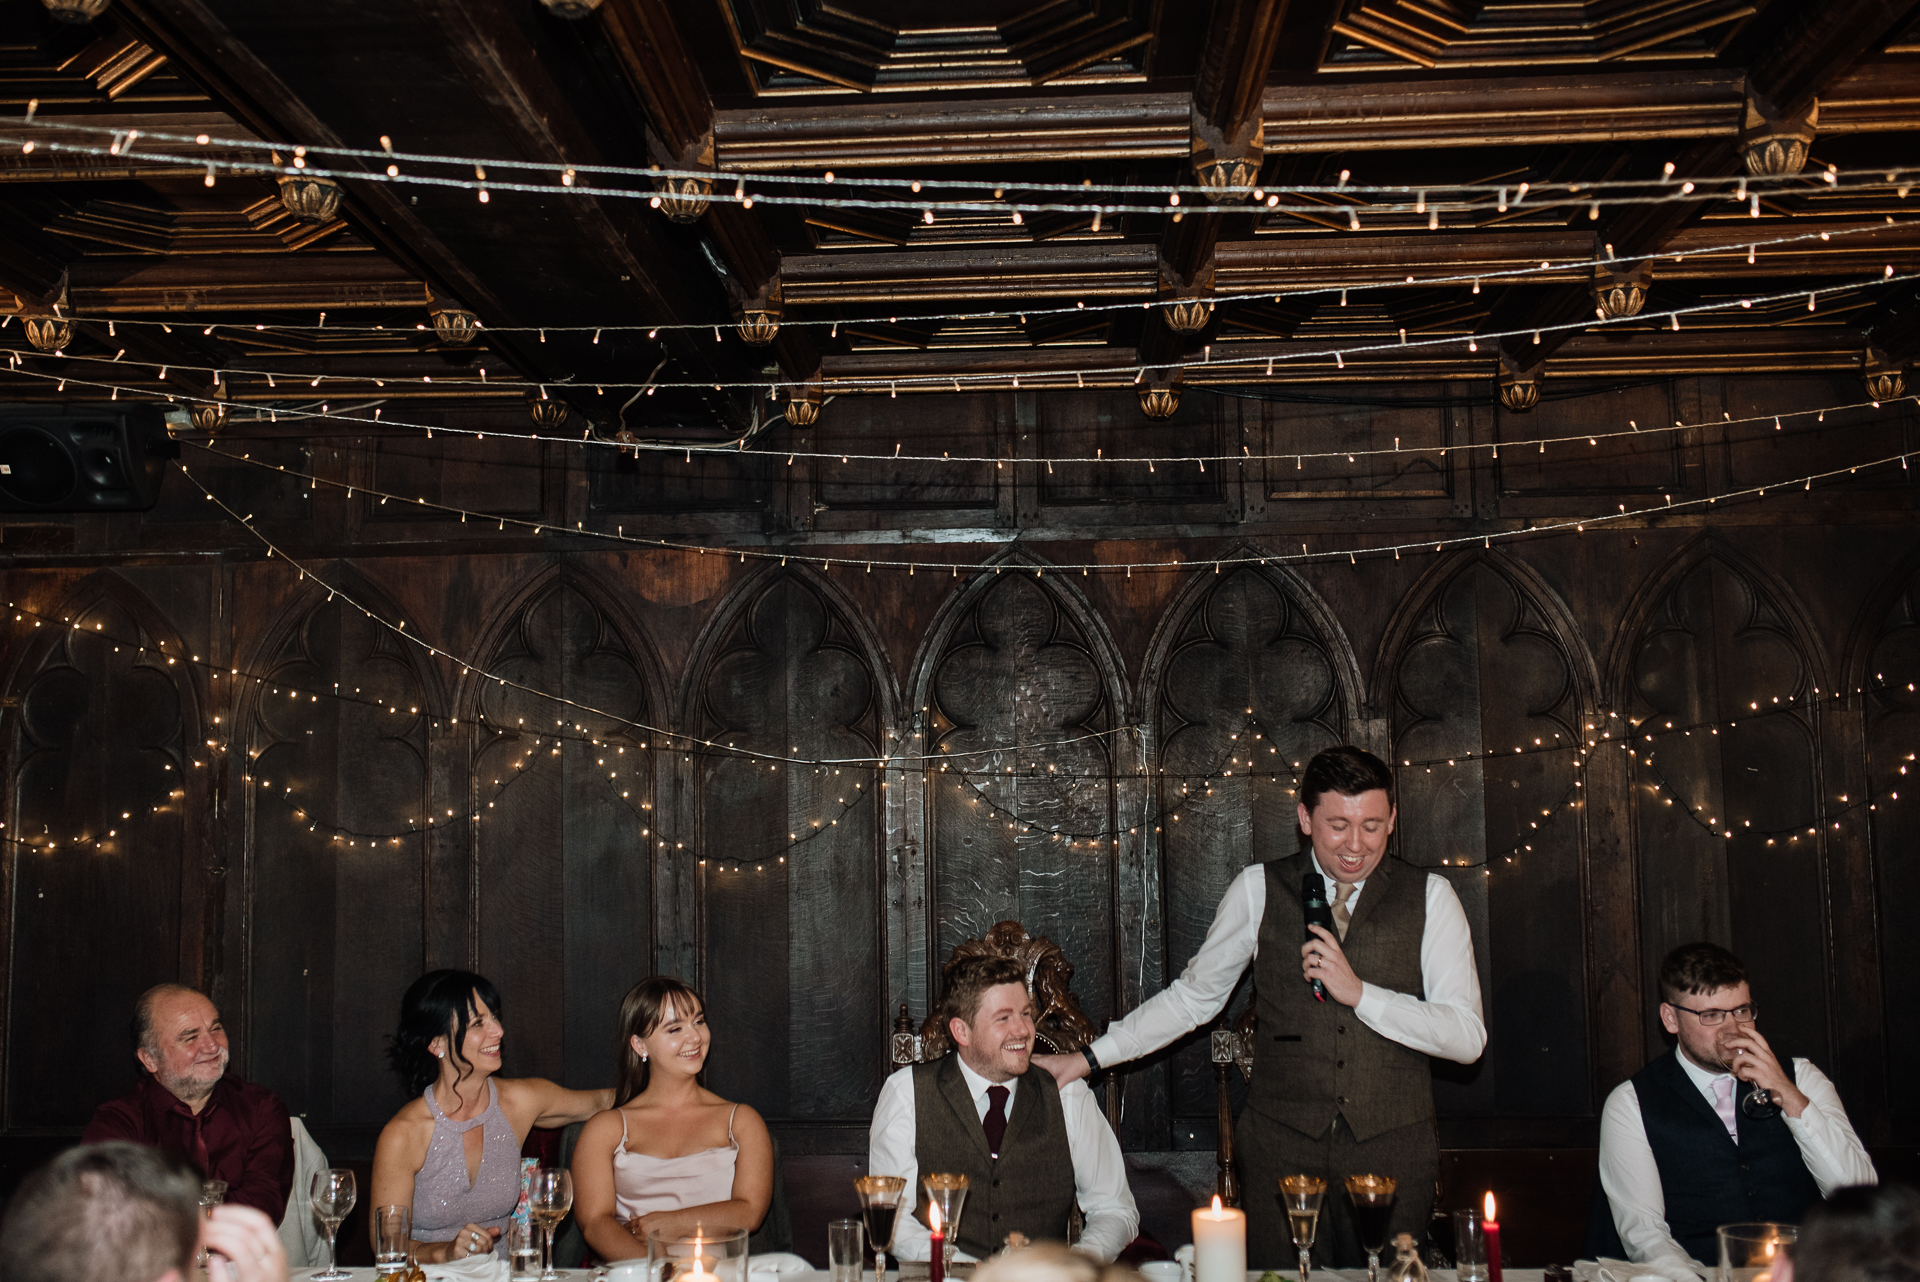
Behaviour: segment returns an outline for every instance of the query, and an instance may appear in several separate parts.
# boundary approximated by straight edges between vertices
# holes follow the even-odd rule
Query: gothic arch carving
[[[468,755],[472,903],[470,907],[476,965],[501,987],[524,1070],[559,1080],[596,1080],[604,1073],[606,1019],[633,980],[654,969],[657,754],[663,688],[650,647],[607,586],[566,566],[549,566],[515,593],[478,648],[479,666],[462,680],[461,742]]]
[[[1586,1074],[1541,1072],[1545,1062],[1584,1063],[1589,1044],[1584,995],[1586,913],[1583,904],[1585,739],[1596,701],[1597,673],[1562,600],[1532,569],[1503,553],[1478,549],[1435,564],[1409,592],[1382,642],[1376,677],[1376,705],[1388,718],[1401,815],[1394,842],[1401,859],[1449,879],[1467,913],[1475,944],[1490,1036],[1479,1070],[1441,1072],[1436,1095],[1455,1114],[1579,1115],[1590,1108]]]
[[[1078,967],[1083,1003],[1096,1020],[1113,1013],[1116,978],[1116,804],[1114,731],[1125,733],[1129,704],[1120,656],[1106,628],[1070,580],[1023,551],[1010,549],[981,570],[938,612],[915,669],[912,707],[924,709],[928,756],[940,762],[926,771],[930,963],[946,957],[955,945],[1009,919],[1055,940]]]
[[[161,976],[204,984],[209,910],[206,902],[223,855],[213,840],[209,808],[225,745],[209,746],[194,654],[160,608],[118,573],[101,570],[70,588],[23,654],[8,683],[10,744],[5,855],[8,884],[6,1037],[15,1045],[33,1044],[35,1055],[8,1057],[6,1123],[16,1127],[82,1125],[96,1103],[125,1089],[125,1031],[112,1020],[72,1018],[75,992],[102,1010],[128,1010],[137,994]]]
[[[1817,711],[1807,704],[1815,689],[1827,689],[1815,634],[1789,590],[1764,568],[1715,537],[1701,537],[1679,551],[1648,583],[1627,613],[1608,669],[1622,719],[1636,727],[1629,761],[1639,865],[1643,970],[1651,975],[1668,948],[1701,937],[1728,945],[1747,960],[1755,988],[1770,992],[1770,1037],[1823,1054],[1828,1046],[1827,995],[1822,971],[1797,962],[1825,951],[1823,922],[1803,906],[1820,900],[1824,878],[1819,830],[1822,813]]]
[[[846,762],[885,754],[897,712],[875,636],[829,577],[804,568],[768,567],[737,585],[703,632],[686,688],[687,729],[698,738],[771,757],[828,763],[813,765],[717,752],[694,756],[690,767],[696,804],[694,852],[681,863],[698,889],[701,976],[711,1021],[734,1049],[711,1068],[715,1089],[751,1102],[771,1115],[824,1121],[863,1118],[880,1084],[885,1026],[884,775]]]

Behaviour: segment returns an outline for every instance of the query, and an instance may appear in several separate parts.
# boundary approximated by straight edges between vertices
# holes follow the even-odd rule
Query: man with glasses
[[[1589,1229],[1588,1255],[1622,1257],[1679,1282],[1702,1276],[1717,1258],[1716,1227],[1728,1223],[1762,1221],[1798,1223],[1807,1209],[1839,1186],[1876,1183],[1877,1175],[1829,1079],[1805,1059],[1794,1059],[1787,1070],[1761,1035],[1746,973],[1737,956],[1716,945],[1701,941],[1669,952],[1659,971],[1661,1021],[1678,1042],[1675,1053],[1661,1056],[1612,1092],[1603,1111],[1599,1159],[1601,1191]]]

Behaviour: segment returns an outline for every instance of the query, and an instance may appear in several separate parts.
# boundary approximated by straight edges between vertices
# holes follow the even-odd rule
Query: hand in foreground
[[[1316,979],[1321,981],[1328,995],[1342,1006],[1355,1007],[1361,998],[1364,986],[1354,973],[1335,935],[1323,927],[1311,924],[1308,928],[1315,937],[1302,945],[1303,978],[1309,981]]]
[[[1732,1053],[1729,1062],[1730,1072],[1737,1078],[1767,1090],[1788,1116],[1798,1118],[1808,1103],[1806,1096],[1797,1088],[1790,1073],[1781,1065],[1768,1044],[1754,1025],[1747,1025],[1723,1042],[1723,1046]]]
[[[1075,1081],[1088,1077],[1091,1071],[1084,1055],[1077,1053],[1069,1054],[1034,1054],[1031,1058],[1031,1064],[1048,1072],[1055,1080],[1058,1086],[1063,1088]]]
[[[284,1247],[271,1220],[255,1208],[234,1204],[213,1206],[203,1229],[203,1244],[209,1253],[208,1275],[212,1282],[287,1282],[289,1275]]]
[[[487,1228],[475,1223],[468,1223],[448,1245],[447,1262],[492,1253],[501,1232],[499,1229]]]

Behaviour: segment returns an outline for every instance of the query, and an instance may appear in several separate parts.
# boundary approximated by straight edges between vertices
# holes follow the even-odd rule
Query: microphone
[[[1309,869],[1303,876],[1302,896],[1305,922],[1306,927],[1319,925],[1331,932],[1334,928],[1331,906],[1326,897],[1323,878],[1317,870]],[[1327,1000],[1324,986],[1319,979],[1310,980],[1310,985],[1316,1000],[1322,1002]],[[1306,931],[1306,940],[1311,941],[1317,938],[1310,929]]]

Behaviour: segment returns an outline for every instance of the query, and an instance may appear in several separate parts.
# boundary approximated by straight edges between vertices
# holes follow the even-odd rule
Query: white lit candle
[[[1194,1282],[1245,1282],[1247,1269],[1246,1250],[1246,1214],[1240,1210],[1224,1207],[1217,1195],[1209,1208],[1193,1210],[1191,1218],[1194,1247]]]

